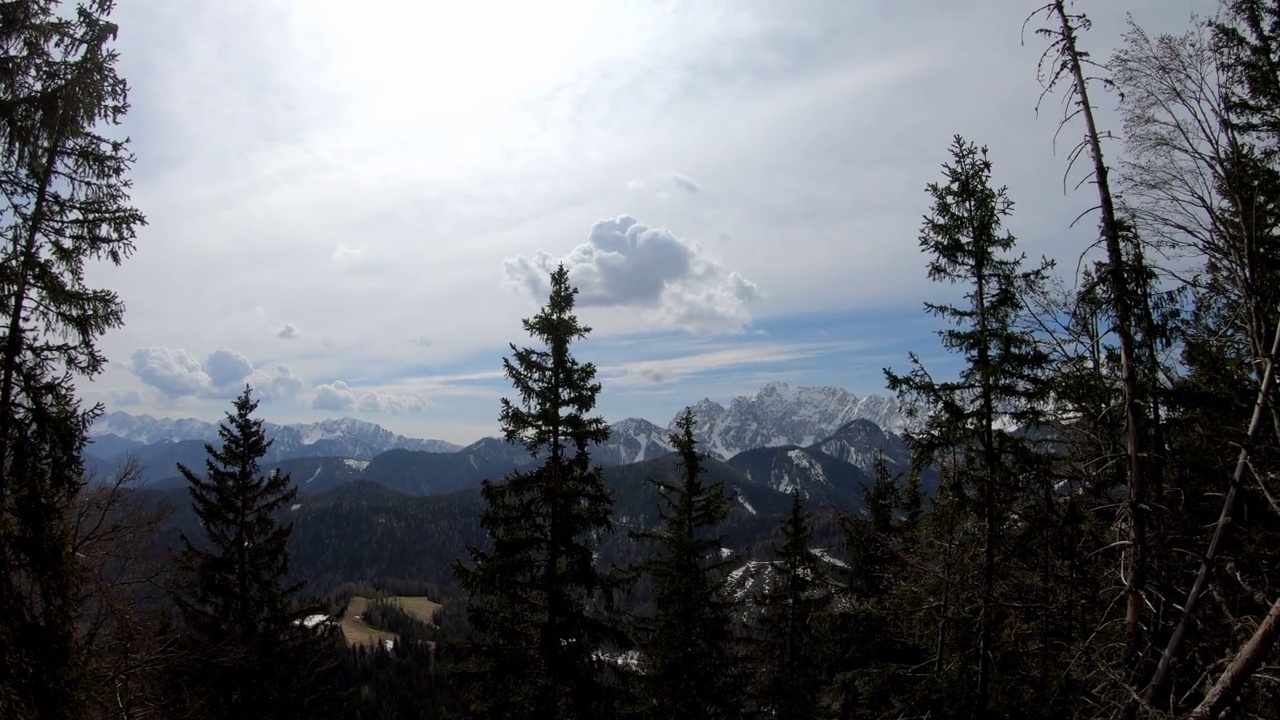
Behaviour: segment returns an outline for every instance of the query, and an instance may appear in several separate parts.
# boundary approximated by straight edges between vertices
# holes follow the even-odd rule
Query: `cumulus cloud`
[[[317,386],[311,404],[313,408],[334,411],[345,411],[354,408],[357,400],[355,394],[344,381],[339,380],[329,384],[322,384]]]
[[[281,400],[292,399],[301,393],[304,388],[304,384],[302,380],[291,372],[287,367],[281,365],[276,367],[275,374],[265,372],[261,370],[255,370],[250,383],[259,397],[265,400]]]
[[[213,386],[213,382],[198,359],[181,349],[172,349],[164,347],[143,347],[136,349],[131,358],[131,369],[139,379],[171,397],[177,397],[207,393]]]
[[[357,403],[357,410],[378,414],[387,414],[423,410],[426,404],[421,398],[415,395],[401,395],[382,393],[366,392],[361,395]]]
[[[203,369],[215,387],[226,388],[240,384],[254,372],[254,366],[244,355],[224,347],[213,351],[204,362]]]
[[[234,394],[245,384],[249,384],[260,398],[266,400],[286,399],[296,396],[305,385],[284,366],[277,366],[274,372],[268,372],[254,367],[251,361],[239,352],[223,347],[212,351],[203,363],[185,350],[162,347],[144,347],[136,350],[131,357],[131,370],[141,380],[171,398],[194,396],[206,398],[224,399]]]
[[[281,339],[290,340],[295,339],[299,336],[299,332],[295,325],[291,323],[286,323],[278,333],[277,337]]]
[[[316,409],[343,412],[354,410],[370,413],[386,414],[425,409],[425,402],[418,396],[409,394],[401,395],[386,393],[368,392],[358,393],[345,382],[338,379],[332,383],[317,385],[310,405]]]
[[[580,291],[579,303],[583,305],[644,307],[654,309],[658,318],[668,324],[698,332],[738,331],[751,320],[747,305],[758,296],[756,285],[737,273],[727,271],[720,263],[706,255],[696,242],[681,239],[666,229],[647,226],[627,215],[599,221],[592,228],[587,242],[577,247],[561,260],[544,251],[531,258],[518,256],[504,262],[507,277],[540,298],[548,293],[548,274],[561,261],[569,269],[571,280]]]

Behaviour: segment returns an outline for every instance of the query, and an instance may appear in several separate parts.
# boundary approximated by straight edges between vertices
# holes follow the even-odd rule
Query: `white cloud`
[[[215,387],[223,389],[240,384],[254,373],[254,366],[246,357],[239,353],[224,347],[213,351],[204,362],[203,369]]]
[[[304,384],[284,365],[277,366],[274,373],[255,368],[251,361],[239,352],[223,347],[212,351],[203,363],[185,350],[162,347],[144,347],[136,350],[132,356],[131,370],[138,380],[158,390],[169,399],[189,397],[223,400],[234,396],[246,383],[252,386],[256,394],[263,400],[286,400],[297,396]]]
[[[400,394],[369,392],[364,392],[356,403],[357,410],[378,414],[389,414],[413,411],[420,411],[426,408],[426,403],[419,396],[408,394]]]
[[[507,278],[525,287],[536,297],[544,297],[548,291],[548,275],[560,261],[568,268],[571,281],[580,291],[578,302],[584,306],[613,306],[653,308],[655,318],[669,325],[699,332],[735,332],[750,322],[749,303],[757,298],[756,285],[735,272],[729,272],[716,260],[706,255],[698,243],[679,238],[668,230],[646,226],[627,214],[596,222],[589,233],[588,242],[578,246],[561,260],[544,251],[531,258],[518,256],[504,262]]]
[[[747,367],[760,368],[803,360],[809,360],[838,353],[849,353],[857,347],[852,343],[846,342],[788,344],[752,342],[741,346],[718,348],[656,360],[649,360],[601,367],[601,376],[608,387],[624,387],[657,383],[675,382],[708,373]]]
[[[357,399],[354,393],[344,381],[339,380],[332,383],[319,385],[315,389],[315,394],[311,402],[311,406],[316,409],[336,411],[348,411],[355,407]]]
[[[338,379],[332,383],[317,385],[310,405],[316,409],[342,412],[357,411],[375,414],[392,414],[413,411],[422,411],[426,406],[425,401],[416,395],[378,392],[369,391],[358,393],[345,382]]]
[[[250,383],[259,397],[265,400],[290,400],[295,398],[301,393],[305,386],[302,380],[291,372],[287,367],[281,365],[276,367],[276,372],[272,374],[259,370],[255,370]]]
[[[136,350],[132,356],[132,370],[138,378],[169,396],[174,397],[207,393],[213,388],[213,382],[198,359],[181,349],[172,349],[164,347],[144,347]]]

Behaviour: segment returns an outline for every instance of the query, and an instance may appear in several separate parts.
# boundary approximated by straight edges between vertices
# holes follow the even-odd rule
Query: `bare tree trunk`
[[[1140,658],[1143,644],[1144,595],[1148,562],[1146,516],[1146,484],[1144,472],[1144,424],[1139,405],[1139,391],[1135,365],[1135,343],[1129,282],[1125,274],[1119,224],[1108,178],[1109,170],[1103,158],[1100,137],[1089,98],[1083,59],[1076,43],[1076,25],[1065,9],[1064,0],[1056,0],[1042,9],[1056,15],[1060,25],[1056,47],[1061,59],[1058,74],[1069,74],[1077,101],[1077,113],[1083,117],[1086,127],[1085,145],[1093,162],[1093,172],[1100,202],[1101,226],[1106,252],[1112,304],[1120,346],[1121,377],[1126,424],[1128,475],[1129,542],[1127,550],[1128,562],[1124,564],[1126,601],[1126,634],[1131,666]]]
[[[1274,362],[1270,359],[1280,353],[1280,324],[1278,324],[1270,352],[1266,357],[1264,373],[1245,441],[1242,445],[1230,487],[1227,493],[1210,543],[1202,562],[1196,579],[1185,602],[1182,617],[1160,659],[1154,674],[1142,695],[1143,701],[1149,703],[1155,702],[1163,691],[1173,664],[1178,658],[1184,642],[1193,622],[1198,605],[1208,584],[1208,578],[1218,554],[1220,543],[1230,522],[1237,492],[1248,466],[1250,447],[1261,428],[1274,383]]]
[[[1240,650],[1220,677],[1208,691],[1200,704],[1186,716],[1186,720],[1217,720],[1228,702],[1232,700],[1245,683],[1263,662],[1280,637],[1280,597],[1273,604],[1269,612],[1250,639]]]

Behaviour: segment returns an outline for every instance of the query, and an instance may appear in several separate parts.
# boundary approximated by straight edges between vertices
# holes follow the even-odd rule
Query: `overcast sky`
[[[1048,99],[1037,116],[1037,62],[1045,43],[1022,24],[1039,0],[689,0],[685,2],[364,0],[119,0],[120,70],[132,87],[126,128],[137,156],[133,199],[148,217],[134,256],[119,267],[94,268],[92,280],[118,290],[127,304],[126,325],[103,339],[111,368],[83,391],[114,410],[215,420],[247,380],[264,399],[260,414],[276,423],[355,415],[412,436],[467,442],[495,431],[507,342],[525,343],[519,324],[545,301],[546,270],[563,260],[580,290],[580,315],[595,331],[577,354],[600,368],[602,410],[610,420],[639,415],[664,424],[683,406],[708,396],[723,402],[771,380],[841,386],[860,394],[883,393],[882,367],[905,368],[909,349],[945,368],[920,300],[939,293],[927,280],[917,232],[953,134],[990,146],[996,183],[1007,184],[1016,206],[1011,228],[1027,252],[1074,263],[1094,227],[1067,228],[1094,201],[1084,192],[1063,192],[1064,155],[1081,131],[1071,127],[1053,145],[1060,100]],[[1080,0],[1096,25],[1082,42],[1099,59],[1115,48],[1127,12],[1149,32],[1181,31],[1192,13],[1212,14],[1218,0]]]

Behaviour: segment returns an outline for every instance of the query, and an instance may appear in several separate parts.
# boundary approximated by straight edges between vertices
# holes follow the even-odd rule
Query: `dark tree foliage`
[[[1280,37],[1280,4],[1273,0],[1227,0],[1223,4],[1225,12],[1212,24],[1218,51],[1223,56],[1228,90],[1226,99],[1230,122],[1241,132],[1255,134],[1266,139],[1266,149],[1271,156],[1280,149]]]
[[[830,587],[813,553],[809,517],[798,489],[792,492],[792,509],[781,525],[781,545],[776,545],[772,570],[767,587],[759,601],[761,605],[755,630],[758,647],[756,661],[757,672],[755,696],[760,711],[766,716],[786,720],[809,720],[823,716],[821,696],[825,688],[819,619],[830,604]]]
[[[911,592],[921,578],[913,575],[907,558],[915,559],[924,506],[918,473],[911,472],[905,480],[890,473],[883,454],[873,461],[875,482],[865,489],[865,516],[843,516],[841,521],[849,562],[836,577],[833,608],[821,616],[822,645],[827,649],[825,673],[831,676],[830,700],[840,718],[870,718],[910,716],[913,670],[927,664],[927,654],[913,644],[909,621],[917,612]]]
[[[339,672],[339,684],[353,689],[342,705],[341,717],[350,720],[431,720],[437,718],[454,718],[464,707],[446,680],[440,666],[449,660],[446,653],[433,643],[401,640],[389,649],[382,645],[371,646],[357,645],[348,649]]]
[[[252,416],[258,405],[247,386],[219,429],[221,449],[208,444],[205,477],[179,464],[178,469],[188,482],[192,505],[208,541],[197,544],[182,532],[181,566],[185,571],[173,596],[184,620],[194,654],[187,679],[204,715],[211,718],[297,718],[321,716],[333,712],[327,675],[334,665],[333,639],[323,627],[309,627],[302,621],[318,609],[298,606],[294,600],[303,584],[286,582],[290,557],[287,544],[293,526],[280,523],[278,516],[298,495],[287,473],[260,474],[259,462],[270,446],[261,421]]]
[[[659,531],[633,533],[633,538],[653,544],[653,555],[638,567],[652,578],[654,617],[641,619],[639,646],[644,685],[643,700],[650,717],[674,720],[682,718],[737,718],[741,712],[736,703],[742,686],[736,668],[732,601],[725,593],[724,578],[731,561],[720,553],[725,539],[715,533],[729,515],[730,505],[723,481],[706,482],[703,453],[698,450],[693,431],[696,420],[688,408],[679,418],[670,440],[679,459],[677,481],[650,480],[662,494]]]
[[[131,252],[135,229],[145,221],[128,202],[128,173],[133,161],[126,142],[101,134],[127,111],[125,81],[116,74],[117,53],[109,47],[117,28],[107,20],[114,2],[91,0],[68,12],[51,0],[17,0],[0,6],[0,192],[4,204],[0,214],[0,446],[0,717],[79,718],[90,689],[85,669],[92,653],[77,636],[82,568],[72,550],[71,506],[83,486],[80,454],[88,426],[99,409],[84,410],[75,396],[75,381],[98,375],[106,361],[95,345],[102,333],[122,323],[123,306],[114,292],[86,286],[85,264],[100,259],[118,263]]]
[[[590,463],[589,446],[608,440],[609,428],[602,417],[591,415],[600,389],[594,364],[578,362],[570,346],[591,332],[573,313],[576,290],[569,285],[568,271],[562,266],[551,274],[550,297],[542,311],[522,323],[538,347],[511,347],[512,356],[504,360],[504,370],[519,395],[515,401],[503,398],[500,419],[506,440],[522,444],[541,464],[533,469],[514,472],[501,481],[484,481],[481,492],[486,505],[480,521],[493,542],[488,549],[470,548],[471,564],[454,566],[459,584],[467,592],[472,638],[462,670],[471,712],[477,717],[558,719],[607,717],[612,713],[609,665],[602,656],[616,633],[615,624],[598,608],[597,597],[610,589],[610,579],[596,566],[595,549],[600,537],[612,530],[611,499],[599,467]]]
[[[991,186],[991,163],[985,151],[957,136],[951,147],[952,162],[943,166],[946,183],[927,186],[935,204],[921,227],[920,246],[929,256],[929,278],[966,288],[963,305],[926,304],[926,310],[953,325],[938,332],[944,348],[960,356],[965,364],[955,381],[936,380],[912,353],[913,371],[904,377],[886,370],[889,388],[929,412],[923,428],[908,435],[920,467],[950,462],[950,486],[945,490],[960,518],[971,517],[977,527],[959,535],[979,558],[977,571],[977,647],[960,649],[977,666],[971,695],[956,705],[971,703],[972,712],[983,717],[990,709],[998,641],[1012,602],[1026,602],[1010,596],[1007,578],[1013,558],[1008,516],[1033,489],[1028,483],[1049,483],[1032,442],[1008,430],[1040,427],[1049,386],[1044,378],[1049,360],[1034,337],[1019,326],[1024,296],[1039,289],[1051,264],[1047,262],[1029,271],[1022,268],[1024,256],[1012,254],[1016,239],[1002,227],[1013,208],[1005,189]]]

